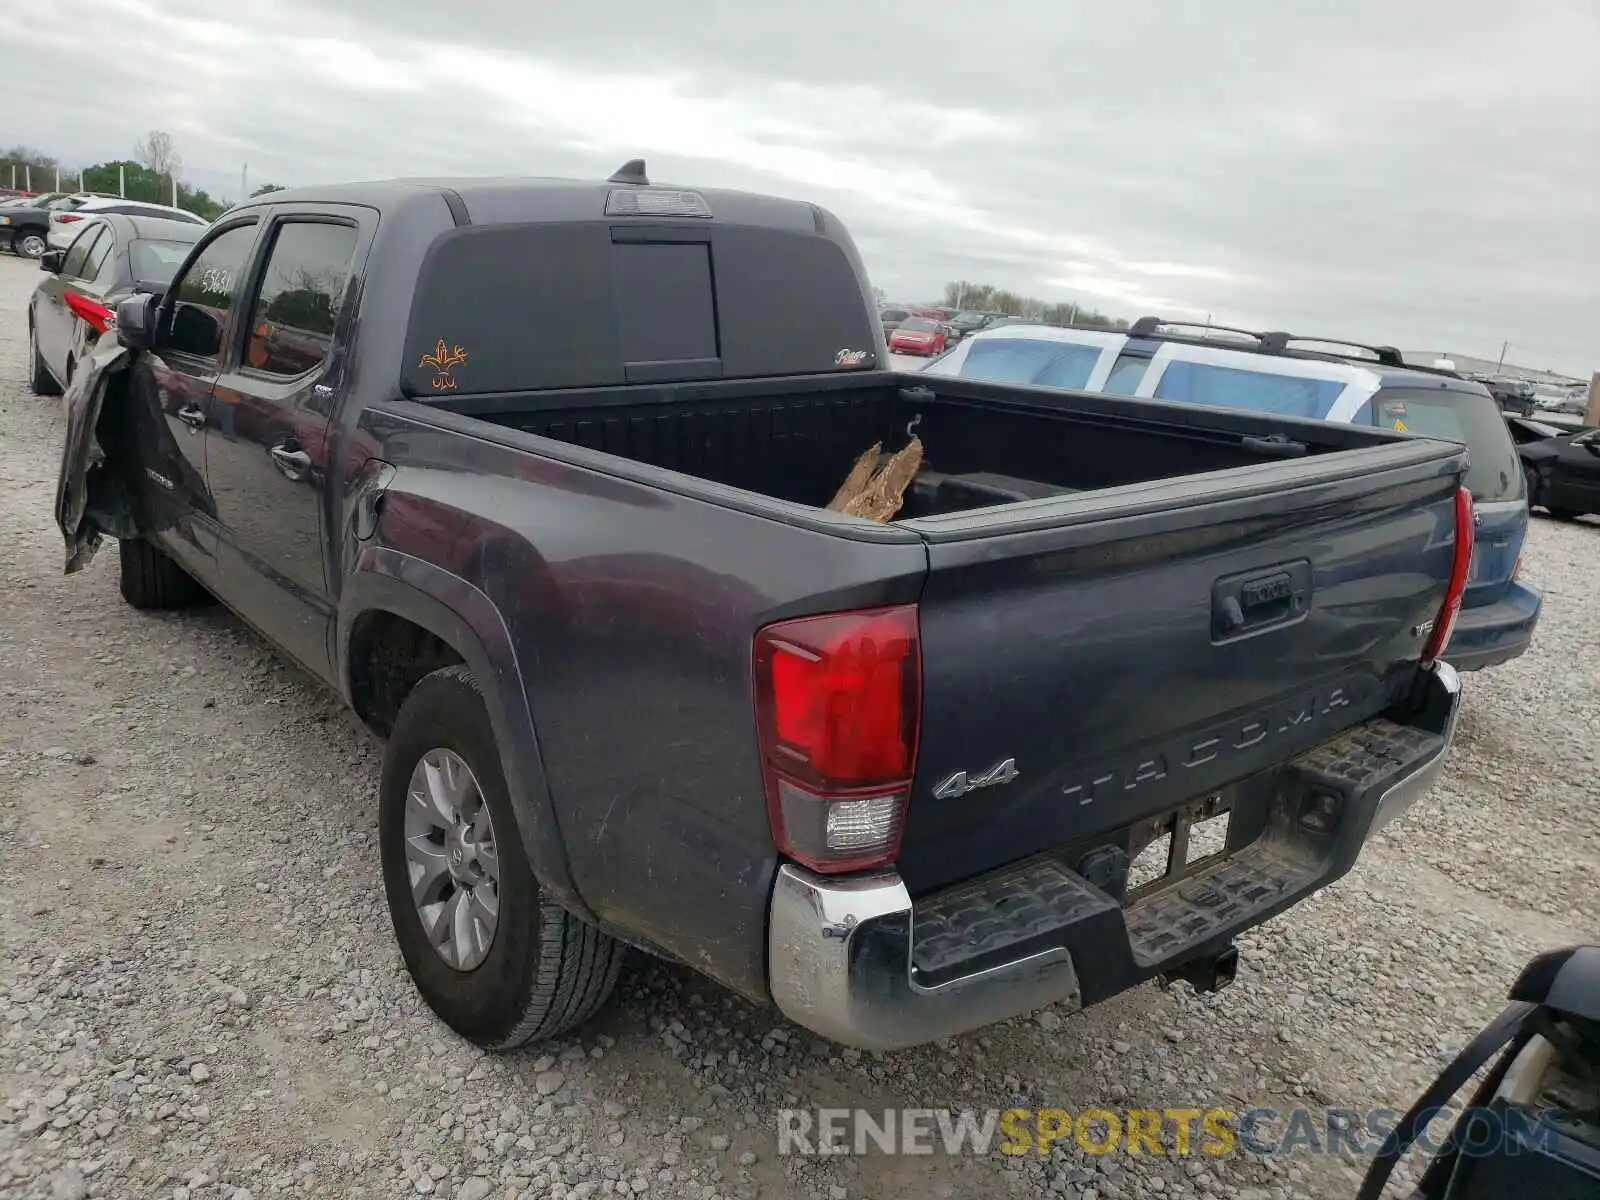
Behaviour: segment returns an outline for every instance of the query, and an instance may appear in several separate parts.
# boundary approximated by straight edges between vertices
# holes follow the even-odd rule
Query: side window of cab
[[[170,323],[162,346],[174,352],[212,360],[219,357],[226,329],[242,285],[242,275],[258,233],[258,224],[252,221],[225,230],[207,243],[172,286]]]

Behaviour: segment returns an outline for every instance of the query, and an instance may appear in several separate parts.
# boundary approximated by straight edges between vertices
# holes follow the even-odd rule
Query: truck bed
[[[1372,442],[1336,425],[1260,418],[1253,415],[973,382],[881,373],[863,377],[743,381],[672,389],[638,388],[532,395],[460,398],[437,405],[505,427],[813,508],[826,505],[860,453],[877,441],[889,452],[906,444],[909,429],[924,442],[925,466],[897,518],[903,520],[1260,464],[1291,450],[1313,456]],[[1299,450],[1269,441],[1276,434],[1299,444]]]

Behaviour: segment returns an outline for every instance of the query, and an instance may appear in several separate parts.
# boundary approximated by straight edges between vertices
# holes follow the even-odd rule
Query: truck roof
[[[419,177],[306,186],[266,193],[236,205],[230,213],[280,204],[356,204],[387,212],[419,196],[438,195],[452,209],[458,226],[650,217],[677,219],[694,216],[714,222],[822,233],[839,229],[837,221],[816,204],[738,191],[627,181],[588,181],[542,177],[512,176],[504,177]],[[617,207],[621,196],[646,196],[655,201],[629,211]],[[673,197],[697,197],[706,211],[693,213],[680,204],[674,212]]]

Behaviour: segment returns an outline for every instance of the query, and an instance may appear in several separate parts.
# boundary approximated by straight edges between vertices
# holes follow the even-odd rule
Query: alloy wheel
[[[424,753],[413,770],[408,787],[404,825],[406,861],[413,901],[429,944],[446,964],[464,973],[481,965],[493,945],[499,917],[500,865],[491,813],[476,778],[463,758],[451,749],[437,748]]]

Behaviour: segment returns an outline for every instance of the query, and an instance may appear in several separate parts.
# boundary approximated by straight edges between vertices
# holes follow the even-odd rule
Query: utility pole
[[[31,164],[25,164],[24,169],[24,189],[30,193],[32,192],[31,181]]]
[[[125,164],[119,164],[119,176],[118,191],[119,197],[126,198],[125,183]]]
[[[178,183],[175,172],[171,176],[171,206],[175,208],[178,207]]]
[[[242,163],[241,174],[240,202],[242,203],[244,199],[248,198],[248,162]]]
[[[1502,369],[1505,357],[1509,347],[1509,341],[1503,343],[1503,344],[1497,364],[1497,373]]]
[[[60,169],[58,165],[55,169],[54,186],[52,190],[58,192],[61,190],[60,185]]]

